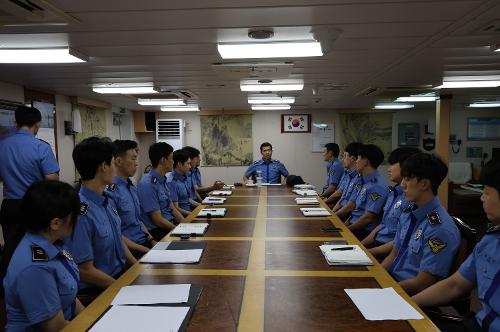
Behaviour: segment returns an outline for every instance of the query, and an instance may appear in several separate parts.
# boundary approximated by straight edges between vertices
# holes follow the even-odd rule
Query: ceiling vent
[[[199,99],[197,95],[191,91],[186,89],[173,89],[169,87],[155,86],[154,89],[155,90],[161,93],[160,94],[156,94],[152,96],[146,97],[144,98],[153,98],[166,99],[170,98],[174,99],[195,100]]]
[[[250,78],[280,78],[287,77],[291,72],[293,68],[293,62],[257,62],[255,63],[216,63],[212,65],[213,70],[219,75],[229,78],[239,79]]]
[[[9,0],[5,1],[0,1],[0,25],[8,26],[31,25],[52,25],[59,24],[80,23],[77,19],[58,8],[47,1],[43,0]]]

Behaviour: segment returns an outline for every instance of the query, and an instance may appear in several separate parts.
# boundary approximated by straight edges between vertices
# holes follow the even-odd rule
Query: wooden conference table
[[[406,300],[410,299],[376,260],[374,265],[369,267],[336,267],[328,266],[318,247],[326,240],[345,239],[350,244],[361,244],[336,216],[303,218],[294,200],[295,195],[286,186],[270,186],[259,188],[236,188],[223,206],[228,209],[225,218],[213,219],[204,237],[192,238],[188,241],[206,241],[206,248],[199,264],[135,264],[68,325],[65,331],[86,331],[109,306],[118,290],[125,285],[180,283],[190,283],[204,286],[203,291],[188,325],[188,331],[398,331],[439,331],[429,319],[404,321],[367,321],[344,292],[344,288],[365,288],[394,287]],[[325,233],[320,229],[333,226],[344,229],[339,233]],[[186,219],[191,222],[207,222],[196,218],[199,207]],[[162,241],[171,241],[179,239],[167,236]],[[422,313],[421,309],[409,301]]]

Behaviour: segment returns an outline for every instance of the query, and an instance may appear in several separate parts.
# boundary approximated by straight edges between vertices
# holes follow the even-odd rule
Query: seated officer
[[[448,278],[437,283],[414,296],[413,300],[421,307],[446,305],[467,295],[476,287],[482,309],[473,317],[467,317],[460,321],[435,321],[436,325],[444,332],[483,331],[500,331],[500,259],[499,255],[500,251],[500,160],[488,162],[481,172],[480,181],[485,187],[481,199],[484,210],[492,226],[476,246],[471,254],[454,274]]]
[[[76,225],[73,237],[67,240],[69,248],[79,268],[81,279],[80,286],[81,294],[92,295],[99,293],[99,289],[104,289],[111,285],[124,270],[126,261],[130,264],[137,262],[123,241],[120,227],[121,221],[114,203],[104,191],[106,185],[112,184],[115,176],[115,170],[113,158],[114,146],[110,140],[105,138],[90,137],[77,144],[73,151],[73,158],[75,166],[81,177],[82,183],[79,193],[81,205],[79,221]]]
[[[191,199],[201,202],[202,198],[208,193],[214,190],[221,190],[225,184],[219,180],[215,181],[213,185],[207,187],[203,187],[202,183],[201,174],[199,168],[201,162],[200,151],[192,146],[187,146],[182,149],[189,154],[191,162],[191,169],[188,175],[188,180],[191,184],[190,185],[194,188],[194,192],[191,193]]]
[[[454,222],[436,197],[439,186],[447,174],[447,166],[439,159],[431,154],[423,153],[418,153],[411,156],[404,162],[401,170],[402,180],[401,185],[407,200],[413,204],[401,214],[391,253],[385,258],[382,264],[392,275],[409,295],[414,295],[433,284],[439,280],[448,276],[460,242],[460,233]]]
[[[149,231],[156,241],[160,240],[171,230],[175,228],[175,224],[184,221],[182,214],[175,208],[170,198],[170,195],[165,176],[167,172],[172,171],[173,163],[173,148],[168,144],[163,142],[159,142],[151,145],[149,149],[149,156],[152,166],[151,171],[143,176],[138,185],[138,193],[141,205],[141,211],[142,219]]]
[[[70,185],[58,181],[44,180],[31,185],[27,191],[21,203],[22,212],[24,216],[24,222],[27,232],[15,250],[4,281],[7,313],[7,320],[6,331],[59,331],[74,317],[84,309],[77,297],[79,278],[78,268],[73,259],[62,243],[63,238],[71,235],[79,214],[80,204],[78,194]]]
[[[344,173],[338,187],[333,194],[326,198],[325,203],[330,204],[336,203],[333,209],[334,213],[335,212],[339,211],[342,207],[348,203],[349,196],[352,192],[354,184],[353,179],[357,178],[358,174],[355,169],[355,164],[357,157],[358,150],[363,144],[356,142],[352,142],[347,145],[343,154],[342,163],[344,167]]]
[[[361,187],[356,187],[357,195],[349,198],[350,202],[355,202],[355,207],[348,222],[349,228],[359,239],[363,239],[377,226],[380,221],[380,216],[386,200],[388,189],[386,181],[380,175],[377,170],[378,166],[384,161],[384,154],[377,145],[369,144],[361,147],[358,153],[358,157],[356,163],[356,171],[361,174]]]
[[[326,168],[327,174],[326,182],[323,187],[323,191],[320,197],[328,197],[335,192],[344,173],[344,168],[338,158],[339,152],[339,146],[335,143],[329,143],[325,145],[323,153],[324,161],[327,162]]]
[[[174,169],[172,173],[173,177],[171,182],[168,182],[168,186],[170,193],[170,197],[174,206],[183,216],[187,216],[192,211],[192,207],[200,206],[200,204],[191,198],[191,192],[190,183],[188,180],[187,176],[190,170],[190,163],[191,161],[187,152],[183,150],[178,150],[173,153]]]
[[[262,183],[282,183],[281,178],[282,174],[285,178],[290,174],[285,167],[280,161],[272,159],[272,145],[267,142],[261,144],[260,149],[262,155],[262,159],[253,163],[249,167],[245,173],[243,178],[244,182],[247,182],[249,178],[258,176],[257,175],[259,171],[262,176]]]
[[[135,257],[139,257],[144,254],[156,243],[143,223],[141,217],[141,212],[137,189],[130,178],[137,172],[137,158],[138,156],[137,143],[131,140],[117,140],[113,143],[115,147],[114,161],[117,174],[114,179],[114,183],[107,187],[106,192],[111,198],[115,204],[121,221],[121,231],[126,245]]]
[[[404,161],[410,156],[421,151],[416,148],[399,148],[392,151],[388,158],[389,167],[388,172],[389,180],[397,184],[393,187],[389,187],[389,192],[383,210],[382,222],[362,241],[363,246],[370,248],[369,251],[376,257],[385,257],[391,252],[393,240],[397,230],[397,226],[399,222],[399,218],[403,210],[407,208],[409,203],[405,199],[403,191],[400,185],[402,180],[400,168]]]

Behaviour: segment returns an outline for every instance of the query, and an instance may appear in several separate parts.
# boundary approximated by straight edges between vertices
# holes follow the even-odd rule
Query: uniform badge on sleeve
[[[432,238],[428,240],[428,242],[429,246],[433,253],[436,254],[438,253],[447,246],[447,244],[441,240],[437,238]]]
[[[382,196],[378,194],[379,193],[373,192],[371,193],[370,194],[370,198],[373,200],[371,201],[376,201]]]
[[[31,246],[32,256],[32,261],[48,261],[48,256],[44,249],[39,246],[35,245],[33,245]]]
[[[87,213],[89,207],[87,203],[81,202],[80,205],[80,215],[81,215],[85,216]]]
[[[438,212],[433,212],[427,215],[427,216],[429,223],[429,224],[433,225],[437,225],[442,223],[441,222]]]

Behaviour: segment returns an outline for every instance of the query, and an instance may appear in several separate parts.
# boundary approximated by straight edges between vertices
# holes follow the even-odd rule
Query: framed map
[[[253,161],[252,144],[252,115],[200,115],[201,131],[201,145],[203,152],[204,162],[204,166],[247,166]]]
[[[106,135],[106,110],[89,106],[79,104],[72,106],[80,111],[82,132],[75,134],[75,145],[82,141],[83,139],[94,136],[105,137]]]

